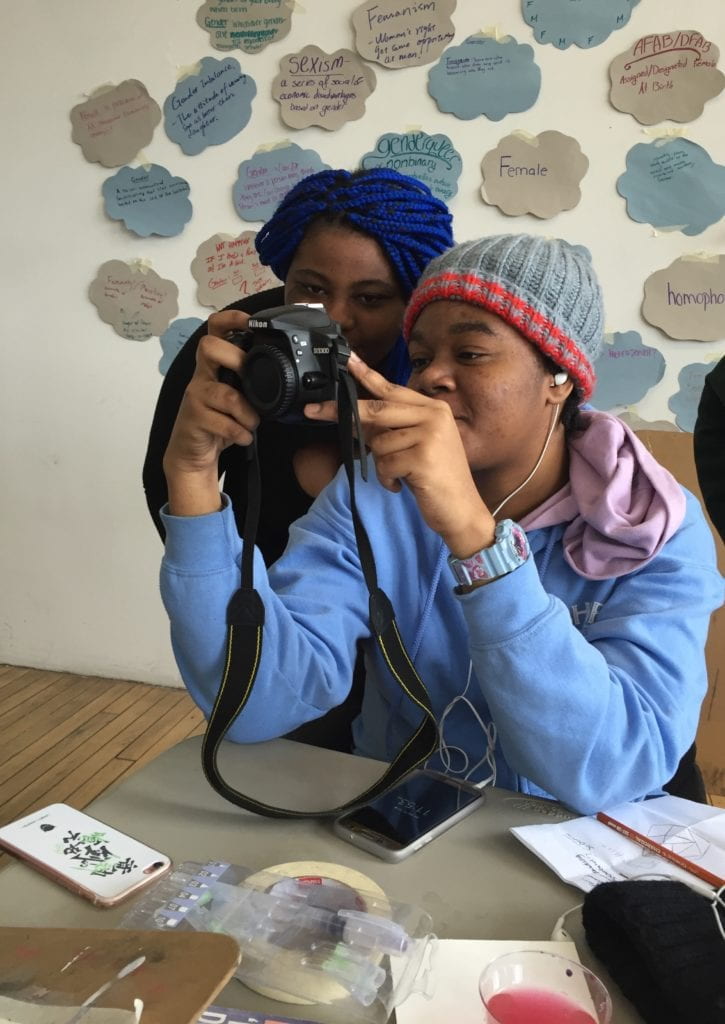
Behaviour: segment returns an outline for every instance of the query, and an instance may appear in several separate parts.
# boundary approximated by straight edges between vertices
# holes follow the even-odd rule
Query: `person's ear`
[[[566,371],[557,371],[550,376],[548,393],[547,398],[553,404],[563,404],[574,389],[574,384]]]

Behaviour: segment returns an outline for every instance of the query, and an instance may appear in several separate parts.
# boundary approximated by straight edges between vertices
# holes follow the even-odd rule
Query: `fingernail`
[[[305,405],[304,412],[309,415],[313,415],[322,411],[322,405],[318,403],[312,403]]]
[[[358,355],[353,351],[351,350],[349,358],[349,362],[354,363],[360,364],[362,361]]]

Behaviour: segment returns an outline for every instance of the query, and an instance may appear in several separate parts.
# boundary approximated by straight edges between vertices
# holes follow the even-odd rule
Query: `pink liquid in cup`
[[[568,998],[560,994],[542,989],[522,987],[496,993],[486,1000],[486,1008],[497,1024],[597,1024],[594,1017]]]

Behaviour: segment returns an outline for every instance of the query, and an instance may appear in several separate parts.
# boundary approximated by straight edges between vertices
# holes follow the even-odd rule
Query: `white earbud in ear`
[[[561,371],[554,374],[552,383],[549,385],[552,387],[561,385],[565,383],[569,378],[568,372]]]

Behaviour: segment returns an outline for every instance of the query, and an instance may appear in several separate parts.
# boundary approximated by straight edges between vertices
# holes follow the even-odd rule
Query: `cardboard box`
[[[708,793],[725,796],[725,606],[717,610],[712,617],[706,650],[709,684],[707,695],[703,704],[697,736],[697,760],[703,773]],[[657,460],[669,469],[680,483],[702,500],[695,470],[692,433],[654,430],[638,430],[637,434]],[[712,530],[716,545],[720,572],[725,574],[725,546],[713,526]]]

